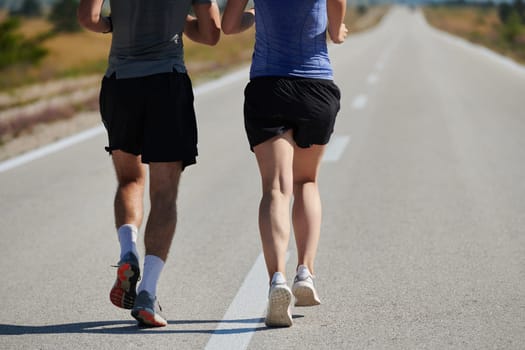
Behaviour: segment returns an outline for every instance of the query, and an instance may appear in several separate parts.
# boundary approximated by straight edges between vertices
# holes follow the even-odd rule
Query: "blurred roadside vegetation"
[[[428,5],[423,10],[428,22],[433,26],[464,38],[470,41],[484,46],[509,57],[520,63],[525,63],[525,6],[523,0],[515,0],[511,3],[502,3],[496,4],[491,2],[481,3],[450,2],[445,5]]]
[[[46,49],[39,45],[39,41],[35,38],[28,39],[18,33],[20,26],[20,20],[16,17],[11,17],[0,23],[0,70],[7,68],[16,64],[34,64],[39,62],[48,52]]]
[[[76,20],[76,0],[57,0],[52,7],[40,8],[41,0],[24,0],[15,12],[0,12],[0,63],[0,88],[0,159],[5,159],[100,123],[99,117],[94,113],[83,113],[97,110],[100,80],[107,66],[107,58],[111,43],[111,35],[89,32],[79,27]],[[229,36],[223,35],[215,47],[204,46],[185,39],[185,53],[186,65],[194,83],[202,82],[249,64],[253,49],[255,32],[253,28],[243,33]],[[371,28],[378,23],[388,10],[388,6],[370,6],[348,7],[346,21],[350,34]]]
[[[80,28],[76,21],[76,0],[58,0],[52,8],[45,11],[40,7],[38,0],[23,0],[22,6],[15,12],[0,12],[0,91],[7,91],[25,85],[61,78],[103,73],[107,63],[107,58],[111,41],[111,36],[86,31]],[[222,35],[219,44],[214,47],[208,47],[185,40],[186,65],[193,79],[197,81],[214,77],[239,66],[248,64],[251,57],[254,40],[254,33],[253,29],[240,34],[231,36]],[[377,6],[369,7],[362,5],[348,8],[347,23],[353,33],[376,24],[387,11],[387,6]],[[366,25],[358,24],[366,19]]]

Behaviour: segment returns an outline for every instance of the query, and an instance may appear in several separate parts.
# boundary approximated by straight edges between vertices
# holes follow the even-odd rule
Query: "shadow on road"
[[[268,329],[266,326],[256,326],[257,324],[264,323],[264,318],[253,318],[249,319],[223,320],[174,320],[168,321],[168,326],[161,328],[149,328],[139,327],[135,321],[98,321],[51,325],[35,326],[0,324],[0,335],[48,334],[86,333],[95,334],[155,334],[159,333],[172,334],[193,334],[197,333],[204,334],[240,334],[249,332],[260,331]],[[199,324],[215,324],[211,329],[170,329],[170,326],[198,325]],[[254,326],[215,329],[220,323],[233,324],[251,324]],[[294,317],[303,317],[294,315]]]

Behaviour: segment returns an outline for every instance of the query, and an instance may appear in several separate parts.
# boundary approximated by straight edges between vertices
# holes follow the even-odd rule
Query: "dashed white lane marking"
[[[367,77],[367,80],[368,84],[372,85],[376,83],[377,82],[379,78],[376,74],[373,73],[371,74]]]
[[[334,135],[329,143],[326,148],[322,160],[324,162],[337,162],[340,158],[344,151],[350,140],[350,136]]]
[[[367,104],[368,99],[366,95],[364,94],[360,94],[353,99],[352,103],[352,107],[355,109],[363,109]]]

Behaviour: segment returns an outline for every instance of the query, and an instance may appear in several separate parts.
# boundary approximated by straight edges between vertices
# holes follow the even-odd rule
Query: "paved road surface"
[[[173,248],[159,287],[159,296],[170,324],[165,329],[139,330],[127,312],[110,305],[107,295],[114,278],[119,245],[112,228],[111,204],[115,183],[110,161],[103,151],[104,134],[0,173],[0,268],[1,282],[0,349],[487,349],[525,349],[525,214],[525,70],[429,28],[419,13],[397,7],[376,29],[350,38],[344,45],[331,48],[337,80],[344,97],[335,135],[322,170],[324,224],[317,264],[317,285],[324,304],[316,308],[294,308],[294,328],[267,330],[262,322],[266,284],[260,252],[256,220],[260,187],[255,162],[247,147],[242,124],[242,93],[247,77],[246,69],[225,83],[199,88],[196,93],[200,132],[200,163],[184,173],[180,198],[180,221]],[[287,278],[292,279],[297,255],[290,250]]]

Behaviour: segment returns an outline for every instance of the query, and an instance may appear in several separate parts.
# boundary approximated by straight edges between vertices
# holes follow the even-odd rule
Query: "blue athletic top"
[[[327,18],[326,0],[254,0],[255,11],[256,38],[250,74],[250,78],[265,76],[289,76],[333,80],[333,73],[328,54],[326,38]]]

